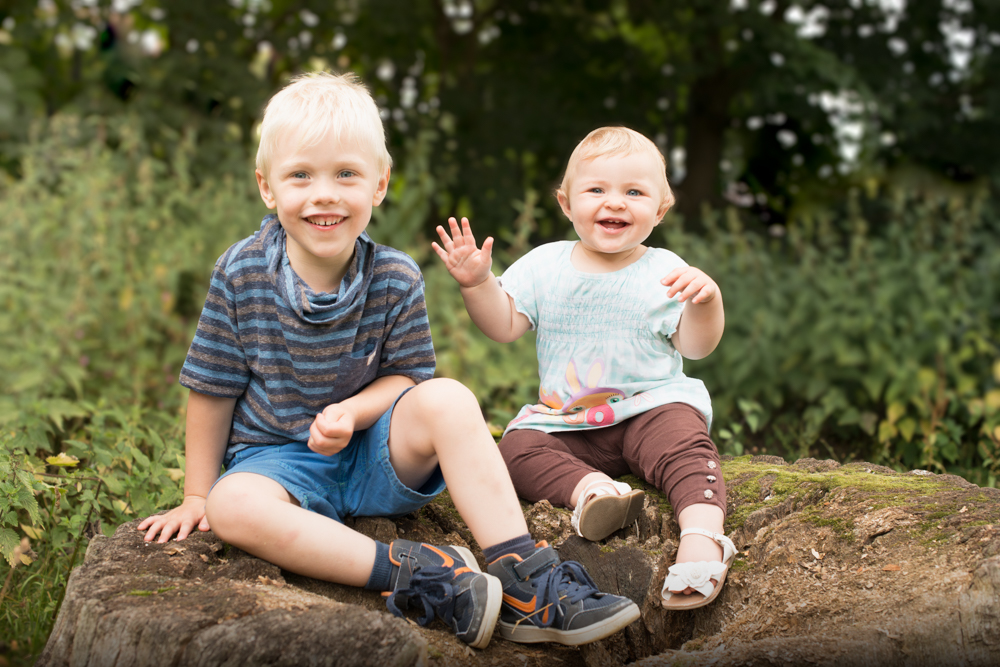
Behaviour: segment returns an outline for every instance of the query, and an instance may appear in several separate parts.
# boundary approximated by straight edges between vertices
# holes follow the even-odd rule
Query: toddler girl
[[[634,522],[643,506],[643,493],[611,479],[632,472],[668,495],[682,532],[676,563],[670,567],[662,591],[664,607],[683,610],[702,606],[716,598],[736,551],[723,532],[726,502],[718,452],[708,434],[712,403],[702,382],[682,374],[682,358],[699,359],[714,351],[725,327],[722,297],[716,282],[669,251],[642,245],[674,201],[661,152],[647,137],[626,128],[608,127],[592,131],[573,151],[556,198],[581,240],[549,243],[527,253],[498,279],[491,274],[491,237],[478,249],[467,219],[449,219],[450,233],[437,227],[443,245],[432,245],[460,286],[466,307],[476,325],[493,340],[510,343],[531,328],[536,330],[540,380],[539,404],[525,406],[508,426],[499,446],[519,495],[532,503],[543,499],[574,510],[573,525],[582,537],[597,541]]]

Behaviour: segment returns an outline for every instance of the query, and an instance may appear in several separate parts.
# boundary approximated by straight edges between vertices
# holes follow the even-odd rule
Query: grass
[[[0,625],[5,635],[3,639],[7,644],[6,655],[0,647],[0,666],[5,664],[16,667],[33,665],[41,654],[55,620],[56,612],[65,588],[70,562],[70,555],[49,555],[42,557],[29,566],[20,566],[13,571],[6,596],[0,604]]]

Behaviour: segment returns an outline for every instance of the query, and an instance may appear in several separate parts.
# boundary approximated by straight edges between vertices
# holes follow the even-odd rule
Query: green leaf
[[[13,553],[15,548],[19,545],[20,539],[17,533],[10,529],[5,527],[0,527],[0,554],[7,560],[9,565],[13,567],[14,563]]]

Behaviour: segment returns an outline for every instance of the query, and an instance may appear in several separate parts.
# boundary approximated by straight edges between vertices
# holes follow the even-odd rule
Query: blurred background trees
[[[1000,465],[1000,8],[998,0],[300,0],[0,0],[0,335],[6,347],[0,365],[0,554],[12,568],[0,596],[0,635],[20,642],[0,663],[30,664],[45,641],[69,571],[87,537],[178,501],[183,473],[184,391],[176,383],[217,255],[256,229],[263,212],[252,174],[261,107],[291,74],[320,69],[357,72],[370,86],[381,110],[395,161],[389,194],[368,229],[375,239],[409,251],[423,267],[440,374],[466,382],[480,398],[487,418],[499,428],[538,393],[532,338],[501,346],[485,339],[470,322],[454,283],[428,250],[434,227],[450,215],[469,215],[479,236],[496,235],[495,273],[539,243],[574,236],[551,196],[572,147],[595,126],[624,123],[652,137],[666,154],[679,203],[650,239],[712,274],[726,294],[727,332],[716,353],[684,369],[705,381],[714,399],[713,436],[724,453],[832,458],[959,474],[978,484],[996,486]]]
[[[405,163],[415,144],[431,154],[428,164],[436,186],[426,232],[446,213],[473,213],[478,229],[494,234],[506,227],[515,203],[536,202],[545,212],[541,237],[560,237],[567,230],[549,196],[571,147],[589,130],[603,124],[626,124],[654,137],[670,159],[672,179],[680,192],[678,211],[697,229],[702,204],[750,208],[761,223],[782,225],[796,209],[841,202],[851,184],[888,181],[919,171],[957,184],[996,181],[1000,151],[1000,4],[987,0],[833,0],[824,2],[761,0],[411,0],[339,0],[331,1],[236,0],[208,3],[191,0],[7,0],[0,19],[0,155],[7,171],[17,174],[17,151],[33,118],[65,111],[104,115],[129,114],[142,122],[154,153],[168,159],[180,135],[194,132],[193,174],[243,170],[256,139],[254,130],[262,103],[294,72],[323,68],[357,71],[374,90],[384,114],[397,164]]]

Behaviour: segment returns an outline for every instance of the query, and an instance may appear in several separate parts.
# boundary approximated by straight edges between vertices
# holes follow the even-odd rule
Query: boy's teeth
[[[323,219],[311,218],[310,222],[319,226],[328,226],[336,224],[342,221],[342,218],[328,219]]]

